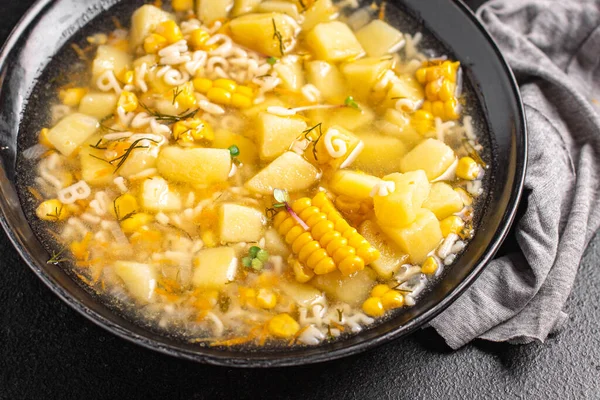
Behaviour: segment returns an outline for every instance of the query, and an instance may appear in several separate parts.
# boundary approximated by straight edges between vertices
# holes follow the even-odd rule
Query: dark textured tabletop
[[[205,366],[178,360],[130,344],[95,326],[64,304],[41,283],[21,260],[4,235],[0,234],[0,399],[143,399],[266,398],[375,399],[415,398],[438,399],[489,398],[522,398],[539,399],[600,398],[600,268],[600,234],[592,241],[583,259],[573,292],[567,303],[566,310],[570,316],[568,324],[562,332],[544,343],[516,346],[478,341],[455,352],[450,352],[438,335],[427,329],[364,354],[320,365],[274,370],[239,370]],[[0,16],[0,43],[34,0],[2,1]],[[469,4],[475,7],[483,1],[473,0]]]

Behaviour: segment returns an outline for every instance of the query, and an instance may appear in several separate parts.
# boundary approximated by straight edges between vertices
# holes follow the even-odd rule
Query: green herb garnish
[[[230,297],[226,295],[221,293],[218,298],[218,302],[219,308],[221,312],[225,313],[229,310],[231,302],[231,298]]]
[[[120,217],[119,207],[116,205],[117,200],[123,195],[119,195],[113,202],[113,207],[116,218],[118,222],[121,222],[126,220],[134,216],[137,212],[138,211],[133,211],[129,213],[122,217]]]
[[[308,141],[313,143],[313,149],[312,149],[314,160],[318,160],[317,152],[316,148],[318,143],[321,139],[323,136],[322,127],[322,123],[320,123],[302,132],[304,134],[304,138]],[[314,130],[318,130],[318,137],[315,139],[311,138],[310,135]]]
[[[272,66],[276,64],[278,60],[278,59],[274,57],[270,57],[267,59],[267,63]]]
[[[241,163],[239,159],[238,158],[240,154],[240,150],[238,146],[237,145],[233,145],[228,148],[232,159],[232,161],[234,164],[239,166]]]
[[[274,32],[273,38],[275,38],[278,40],[279,44],[279,50],[282,57],[284,54],[284,46],[283,39],[282,35],[277,28],[274,18],[272,18],[272,21]]]
[[[112,165],[115,162],[119,161],[115,169],[114,174],[118,171],[127,160],[133,151],[137,149],[148,148],[150,147],[148,146],[137,145],[142,141],[147,140],[155,143],[159,143],[158,141],[148,138],[140,138],[132,143],[130,147],[128,147],[123,155],[116,158],[108,162]]]
[[[57,254],[53,249],[52,253],[52,257],[47,261],[47,264],[58,265],[59,263],[68,261],[68,259],[61,256],[65,252],[65,248],[62,248]]]
[[[172,105],[175,105],[177,98],[177,97],[183,93],[183,89],[181,89],[178,87],[177,87],[173,89],[173,98]]]
[[[153,117],[158,121],[162,121],[170,123],[174,123],[194,117],[198,113],[199,109],[194,110],[188,113],[189,110],[184,110],[181,114],[177,115],[173,115],[163,114],[156,111],[152,110],[144,104],[145,103],[140,102],[140,106]]]
[[[338,319],[340,323],[342,322],[343,318],[343,310],[341,309],[336,309],[336,310],[338,314]]]
[[[274,198],[278,202],[273,204],[273,209],[281,208],[285,208],[288,213],[292,216],[305,231],[307,231],[311,228],[304,222],[292,208],[290,205],[291,200],[289,195],[287,191],[282,189],[274,189],[273,194]]]
[[[344,104],[348,107],[350,107],[355,109],[361,111],[361,109],[357,102],[356,102],[352,96],[349,96],[345,99]]]
[[[248,256],[244,257],[242,261],[243,266],[247,268],[251,268],[256,271],[259,271],[263,269],[265,264],[269,258],[269,253],[265,250],[257,246],[251,246],[248,252]]]
[[[50,218],[54,218],[57,222],[59,219],[63,209],[63,208],[62,204],[60,208],[55,208],[55,209],[54,213],[47,213],[46,216]]]

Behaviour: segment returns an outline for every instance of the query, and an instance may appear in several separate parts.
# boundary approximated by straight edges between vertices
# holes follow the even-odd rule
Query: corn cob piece
[[[292,209],[309,227],[308,232],[286,211],[281,211],[275,216],[274,225],[280,234],[285,237],[286,242],[292,245],[292,250],[300,262],[304,263],[318,275],[332,272],[337,268],[345,275],[350,275],[363,269],[367,265],[379,258],[379,252],[372,246],[353,228],[345,220],[325,194],[320,192],[313,199],[307,198],[299,199],[292,204]]]
[[[460,117],[461,111],[461,107],[456,96],[456,92],[458,76],[458,71],[460,67],[460,62],[443,61],[445,62],[432,65],[424,66],[416,71],[416,78],[418,82],[425,86],[426,99],[421,109],[430,113],[435,117],[438,117],[445,121],[450,120],[456,120]]]
[[[213,81],[206,78],[195,78],[193,81],[194,86],[197,91],[207,96],[209,100],[215,103],[242,109],[250,107],[253,103],[254,99],[254,90],[247,86],[239,85],[232,80],[219,78]]]

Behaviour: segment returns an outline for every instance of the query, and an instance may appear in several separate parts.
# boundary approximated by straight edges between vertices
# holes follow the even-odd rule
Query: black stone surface
[[[430,330],[420,331],[410,337],[361,355],[320,365],[274,370],[239,370],[197,365],[151,352],[117,338],[92,324],[66,306],[44,286],[23,263],[4,235],[0,232],[0,399],[160,399],[249,398],[391,399],[402,398],[451,399],[476,398],[522,398],[537,399],[600,398],[600,311],[597,304],[600,294],[600,235],[594,239],[587,250],[566,309],[571,317],[564,331],[542,344],[515,346],[477,341],[455,352],[449,351],[440,337]],[[0,16],[0,43],[34,0],[3,1]],[[472,7],[479,5],[483,0],[468,1]]]

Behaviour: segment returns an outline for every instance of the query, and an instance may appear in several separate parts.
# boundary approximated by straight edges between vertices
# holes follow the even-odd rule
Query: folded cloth
[[[543,342],[548,335],[558,330],[569,317],[562,310],[571,289],[584,250],[600,224],[600,120],[598,115],[600,90],[600,1],[570,0],[566,1],[536,0],[493,0],[481,6],[477,14],[494,38],[514,72],[521,89],[529,133],[529,156],[523,201],[526,206],[524,215],[516,224],[515,235],[520,251],[496,259],[487,266],[481,275],[469,289],[431,324],[452,348],[458,348],[475,338],[516,343]]]

